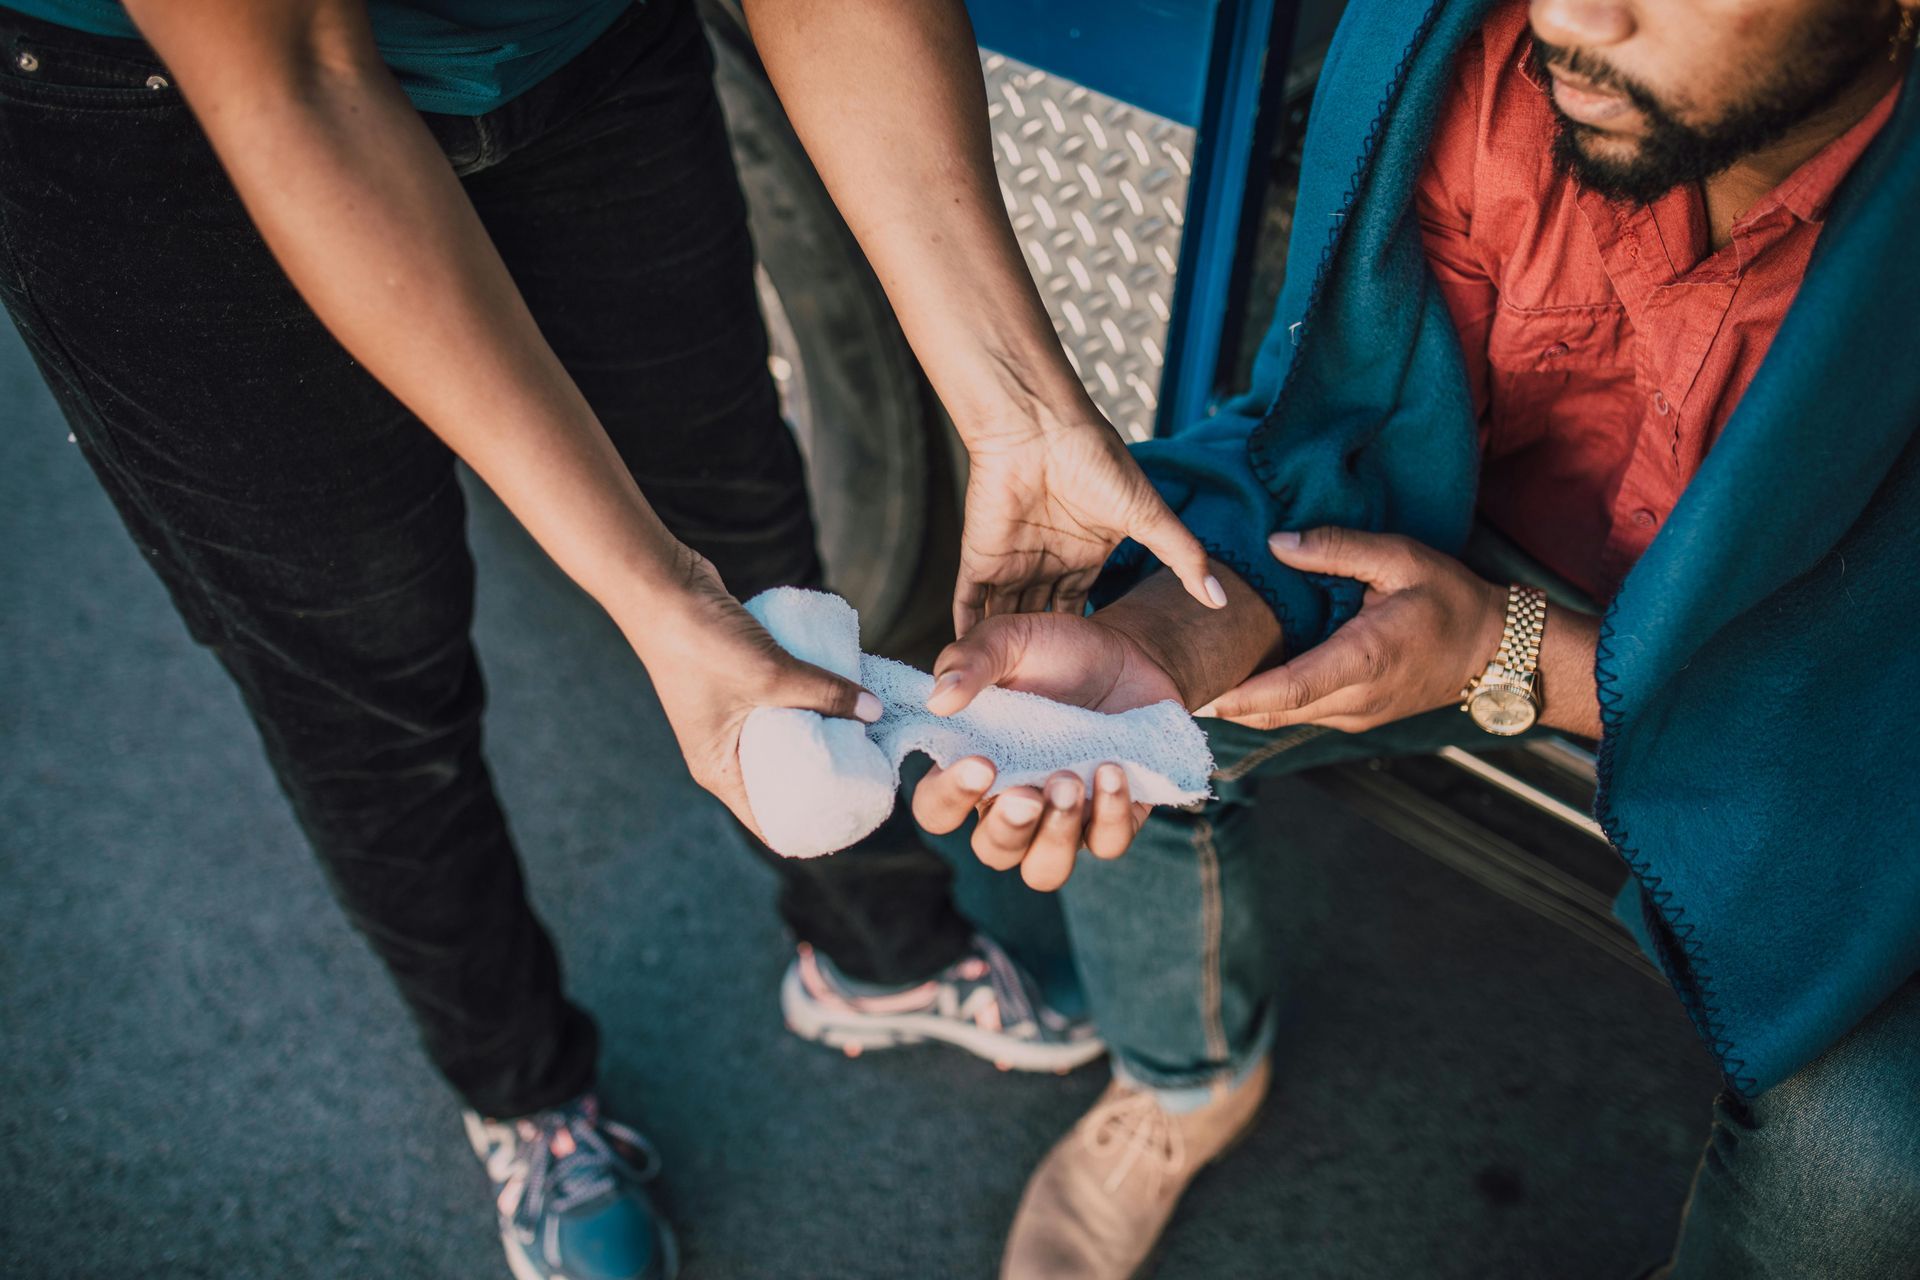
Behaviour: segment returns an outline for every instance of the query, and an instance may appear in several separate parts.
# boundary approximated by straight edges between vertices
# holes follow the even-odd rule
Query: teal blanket
[[[1815,1057],[1920,968],[1920,790],[1910,729],[1920,708],[1920,438],[1920,241],[1920,88],[1910,79],[1896,113],[1835,200],[1804,283],[1760,373],[1674,512],[1607,610],[1596,670],[1604,719],[1597,817],[1633,874],[1616,908],[1666,973],[1732,1088],[1751,1097]],[[1454,327],[1426,267],[1410,199],[1456,54],[1491,6],[1490,0],[1354,0],[1330,51],[1312,112],[1285,287],[1248,390],[1203,424],[1136,450],[1147,471],[1217,558],[1237,569],[1272,605],[1294,650],[1317,643],[1359,606],[1357,584],[1289,571],[1265,552],[1269,532],[1326,523],[1401,532],[1457,552],[1472,522],[1478,471],[1474,417]],[[1123,546],[1102,586],[1110,597],[1148,566],[1143,551]]]

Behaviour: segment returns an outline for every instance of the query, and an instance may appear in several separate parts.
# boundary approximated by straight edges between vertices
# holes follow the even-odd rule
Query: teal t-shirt
[[[369,12],[378,48],[412,102],[422,111],[468,116],[484,114],[533,87],[604,33],[632,0],[369,0]],[[4,0],[5,6],[49,22],[100,35],[138,39],[138,32],[118,0]]]

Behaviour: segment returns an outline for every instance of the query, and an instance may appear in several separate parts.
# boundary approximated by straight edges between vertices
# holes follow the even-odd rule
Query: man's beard
[[[1643,116],[1646,126],[1633,155],[1626,158],[1597,154],[1586,145],[1605,132],[1568,118],[1553,104],[1558,127],[1552,156],[1557,170],[1605,197],[1645,206],[1680,185],[1695,183],[1726,170],[1741,159],[1779,140],[1793,127],[1833,102],[1885,45],[1869,15],[1881,6],[1874,0],[1865,0],[1809,19],[1808,29],[1789,45],[1798,60],[1784,64],[1717,120],[1701,126],[1680,122],[1651,91],[1587,54],[1534,40],[1530,57],[1541,83],[1550,84],[1548,66],[1558,66],[1628,98]]]

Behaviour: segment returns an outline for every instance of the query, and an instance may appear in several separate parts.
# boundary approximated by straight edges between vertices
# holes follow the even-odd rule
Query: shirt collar
[[[1782,208],[1809,224],[1821,222],[1844,179],[1892,115],[1902,85],[1896,82],[1860,120],[1809,158],[1765,196],[1739,221],[1744,223],[1775,208]]]

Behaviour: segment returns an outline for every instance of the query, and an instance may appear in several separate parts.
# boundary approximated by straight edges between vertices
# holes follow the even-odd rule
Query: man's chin
[[[1650,170],[1641,138],[1562,121],[1553,151],[1556,169],[1573,177],[1581,186],[1609,199],[1641,205],[1650,204],[1673,186]]]
[[[1586,163],[1630,167],[1641,159],[1643,152],[1644,134],[1638,131],[1602,130],[1587,126],[1571,125],[1570,143]]]

